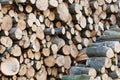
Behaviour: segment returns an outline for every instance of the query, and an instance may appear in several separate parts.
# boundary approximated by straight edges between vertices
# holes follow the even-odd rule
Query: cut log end
[[[18,60],[16,58],[10,57],[9,58],[2,62],[1,65],[1,71],[4,75],[11,76],[17,74],[19,70],[20,65],[19,64]]]

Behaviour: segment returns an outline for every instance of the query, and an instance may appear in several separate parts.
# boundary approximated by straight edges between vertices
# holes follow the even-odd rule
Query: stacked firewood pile
[[[97,38],[101,37],[101,39],[97,41],[105,40],[106,36],[101,36],[104,31],[110,28],[117,27],[119,26],[119,14],[120,0],[0,0],[0,58],[1,62],[0,63],[0,79],[3,80],[9,79],[16,80],[56,80],[61,79],[63,75],[69,74],[75,74],[74,70],[81,70],[80,74],[87,74],[85,75],[78,75],[77,78],[81,77],[85,79],[91,78],[92,79],[96,78],[96,76],[100,77],[103,76],[108,77],[108,73],[111,78],[115,78],[119,77],[118,65],[116,67],[116,57],[119,52],[119,42],[102,42],[100,46],[92,45],[92,42],[96,42]],[[72,71],[71,65],[72,66],[79,65],[78,69],[74,66]],[[86,66],[85,66],[78,63],[85,64],[86,62]],[[103,74],[98,75],[97,72],[101,73]],[[118,77],[113,77],[113,74],[117,76]],[[110,34],[109,31],[105,33]],[[72,76],[73,79],[76,76]],[[88,46],[89,42],[91,45]],[[117,50],[115,49],[117,45]],[[69,68],[71,70],[69,73]],[[118,31],[119,33],[119,28]]]
[[[119,55],[120,51],[120,41],[119,43],[120,35],[120,28],[112,28],[110,29],[105,31],[103,35],[99,38],[99,42],[94,43],[90,43],[84,52],[85,53],[87,54],[89,58],[86,60],[86,64],[82,65],[84,64],[79,64],[70,68],[70,75],[67,75],[63,76],[63,80],[82,80],[82,79],[84,80],[83,77],[87,80],[120,80],[120,53]]]

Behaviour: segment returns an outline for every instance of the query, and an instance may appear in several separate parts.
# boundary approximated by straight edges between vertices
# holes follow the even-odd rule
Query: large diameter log
[[[94,80],[94,78],[87,75],[64,75],[62,78],[62,80]]]
[[[98,71],[102,69],[103,67],[108,68],[110,68],[112,64],[111,59],[106,57],[92,57],[88,59],[87,58],[86,65],[94,68]]]
[[[102,46],[106,46],[112,48],[113,51],[117,53],[119,53],[120,51],[120,45],[119,41],[107,41],[103,42],[95,43],[91,43],[87,46],[89,47],[93,47],[96,46],[94,47],[99,46],[101,47]]]
[[[19,64],[18,60],[17,59],[13,57],[9,57],[9,58],[2,62],[0,68],[1,68],[1,72],[5,75],[10,76],[17,74],[19,70],[20,65]]]
[[[96,70],[94,68],[82,67],[71,67],[70,70],[70,75],[78,75],[85,74],[91,76],[96,77]]]
[[[112,49],[108,47],[104,46],[99,46],[101,47],[97,46],[99,47],[95,46],[97,47],[88,47],[86,51],[86,52],[89,57],[94,57],[92,56],[97,57],[106,57],[110,58],[114,57],[114,53]]]

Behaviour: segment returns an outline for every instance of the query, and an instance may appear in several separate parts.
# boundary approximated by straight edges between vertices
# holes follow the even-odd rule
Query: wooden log
[[[62,78],[62,80],[94,80],[94,78],[87,75],[64,75]]]
[[[11,50],[11,54],[16,57],[19,57],[22,53],[20,46],[16,44],[16,45],[13,46]]]
[[[56,64],[60,67],[64,65],[65,63],[65,59],[63,55],[58,55],[56,59]]]
[[[116,70],[112,72],[109,72],[108,75],[113,78],[120,78],[120,69]]]
[[[91,76],[96,77],[96,70],[94,68],[82,67],[71,67],[70,70],[70,75],[78,75],[85,74]]]
[[[25,64],[21,64],[20,67],[18,74],[21,76],[25,75],[27,70],[27,66]]]
[[[17,59],[13,57],[9,57],[9,58],[4,60],[1,64],[1,68],[0,66],[1,70],[1,71],[4,75],[11,76],[17,74],[19,70],[20,65],[19,64],[18,60]]]
[[[48,4],[48,0],[43,0],[45,1],[39,0],[36,1],[36,6],[39,10],[43,11],[47,10],[47,9],[49,5]],[[43,5],[40,5],[41,4]]]
[[[64,56],[65,63],[64,64],[65,69],[69,69],[71,66],[72,61],[71,60],[70,56]]]
[[[120,51],[119,46],[120,48],[120,43],[117,41],[107,41],[103,42],[95,43],[91,43],[87,46],[89,47],[102,46],[106,46],[112,48],[113,51],[117,53],[119,53]]]
[[[2,45],[4,45],[4,46],[9,48],[12,47],[13,42],[10,37],[2,36],[0,39]]]
[[[86,48],[82,48],[84,49],[80,50],[78,55],[75,60],[78,62],[81,61],[87,60],[88,58],[87,54],[86,53]]]
[[[22,30],[18,28],[12,28],[9,33],[10,33],[10,37],[14,40],[20,40],[22,37]]]
[[[72,18],[66,5],[64,4],[66,3],[60,3],[57,8],[57,13],[59,14],[59,18],[64,22],[68,23],[69,24],[71,22]]]
[[[49,5],[53,7],[57,7],[58,5],[58,1],[54,0],[50,0],[49,3]]]
[[[71,44],[70,47],[70,53],[73,58],[76,58],[78,54],[78,50],[77,47],[73,44]]]
[[[65,55],[69,55],[70,53],[70,46],[68,45],[64,45],[62,49],[63,54]]]
[[[114,57],[114,53],[112,49],[108,47],[102,46],[98,47],[97,46],[93,47],[88,47],[86,51],[86,52],[89,57],[94,57],[92,56],[97,57],[106,57],[110,58]]]
[[[12,28],[13,22],[12,18],[8,15],[7,14],[4,18],[3,16],[3,20],[1,26],[2,30],[7,30],[8,31]]]
[[[46,80],[47,78],[47,72],[44,66],[42,66],[41,69],[42,70],[40,70],[36,73],[35,78],[38,80]]]
[[[34,77],[35,73],[35,71],[33,67],[31,66],[27,69],[26,74],[27,78],[29,79],[33,77]]]
[[[104,73],[100,75],[101,79],[104,80],[108,80],[108,74]]]
[[[80,12],[79,4],[78,3],[74,3],[70,5],[69,8],[70,13],[75,14]]]
[[[110,68],[112,64],[111,61],[112,60],[106,57],[92,57],[88,59],[86,63],[86,65],[94,68],[98,71],[105,67],[106,68]]]
[[[42,54],[45,56],[49,56],[50,54],[50,49],[48,48],[43,48],[42,50]]]
[[[64,46],[65,45],[65,41],[61,38],[57,36],[53,37],[52,36],[51,41],[52,43],[57,44],[58,48],[58,50]]]
[[[58,47],[57,44],[52,44],[51,47],[52,52],[55,56],[56,55],[58,51]]]
[[[48,57],[44,59],[44,62],[46,66],[51,67],[55,65],[55,58],[52,56],[48,56]]]
[[[6,49],[3,45],[0,45],[0,54],[3,54]]]

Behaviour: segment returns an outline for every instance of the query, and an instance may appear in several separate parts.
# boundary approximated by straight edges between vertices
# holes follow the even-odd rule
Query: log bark
[[[120,51],[119,46],[120,48],[120,44],[119,41],[107,41],[103,42],[95,43],[91,43],[87,46],[89,47],[100,46],[106,46],[112,48],[113,51],[117,53],[119,53]]]
[[[108,47],[102,46],[98,47],[97,46],[93,47],[88,47],[86,51],[86,52],[89,57],[94,57],[92,56],[97,57],[106,57],[110,58],[114,57],[114,53],[112,49]]]
[[[79,75],[84,74],[95,77],[96,75],[96,70],[94,68],[82,67],[71,67],[70,70],[70,75]]]
[[[86,63],[86,65],[94,68],[98,71],[105,67],[106,68],[110,68],[112,64],[111,61],[111,59],[104,57],[92,57],[88,59]]]
[[[89,80],[93,80],[94,78],[87,75],[64,75],[62,78],[62,80],[86,80],[84,79]]]

